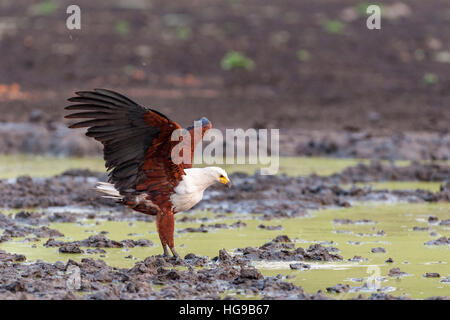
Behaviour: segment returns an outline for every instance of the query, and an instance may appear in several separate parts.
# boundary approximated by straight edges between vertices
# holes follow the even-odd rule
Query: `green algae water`
[[[246,226],[234,229],[217,229],[203,233],[175,233],[176,247],[181,256],[191,252],[199,255],[212,257],[217,256],[220,249],[224,248],[231,253],[237,248],[258,247],[281,234],[286,234],[294,241],[296,246],[307,248],[314,243],[320,243],[338,248],[343,261],[331,262],[304,262],[311,266],[311,270],[291,270],[288,264],[300,261],[281,262],[275,261],[254,261],[255,266],[266,276],[274,276],[280,274],[288,276],[287,280],[303,287],[306,292],[312,293],[339,284],[347,284],[352,287],[357,287],[371,281],[381,290],[397,296],[405,295],[417,299],[433,296],[450,296],[450,283],[441,282],[442,278],[450,276],[450,245],[429,246],[424,243],[442,236],[450,237],[450,227],[437,224],[428,224],[427,219],[430,215],[437,216],[441,220],[450,219],[450,203],[427,204],[358,204],[351,208],[310,211],[309,215],[304,217],[263,221],[265,225],[281,226],[283,230],[266,230],[257,227],[263,222],[252,215],[227,214],[221,218],[210,212],[193,212],[188,215],[197,218],[209,218],[205,224],[216,223],[232,224],[240,219]],[[125,239],[149,239],[155,243],[153,247],[117,248],[105,248],[106,254],[63,254],[58,252],[58,248],[47,248],[43,246],[47,239],[42,239],[38,242],[29,242],[22,239],[16,239],[0,244],[0,250],[27,255],[27,261],[41,260],[50,262],[65,261],[69,259],[80,260],[85,257],[100,258],[110,265],[128,268],[148,256],[162,253],[154,223],[98,220],[84,220],[80,223],[54,223],[49,226],[62,232],[66,237],[60,239],[66,241],[81,240],[106,230],[108,238],[119,241]],[[336,224],[334,219],[371,220],[368,224]],[[201,221],[197,220],[189,223],[176,222],[177,231],[189,227],[200,227]],[[388,275],[390,269],[396,267],[406,273],[405,277],[392,277]],[[349,292],[329,295],[339,299],[348,299],[360,293]],[[423,275],[429,272],[439,273],[441,278],[427,278]],[[372,253],[371,248],[381,247],[385,249],[386,253]],[[358,262],[347,261],[355,256],[361,256],[364,261]],[[428,227],[427,231],[414,231],[414,227]],[[395,262],[391,263],[384,262],[390,257]],[[432,231],[437,235],[431,236]]]
[[[89,169],[95,171],[105,171],[104,161],[100,158],[96,157],[85,157],[81,158],[71,157],[66,158],[62,157],[31,155],[0,155],[0,179],[4,179],[13,178],[24,175],[28,175],[32,177],[48,177],[63,173],[65,171],[71,169]]]
[[[417,190],[426,190],[432,192],[438,192],[443,182],[415,181],[379,181],[381,182],[357,183],[356,182],[355,186],[360,187],[369,187],[373,190],[408,190],[412,191]],[[352,185],[343,185],[342,187],[345,189],[350,187]]]
[[[105,172],[104,160],[99,157],[85,157],[81,158],[71,157],[38,156],[34,155],[0,155],[0,179],[14,178],[23,175],[28,175],[32,177],[47,177],[59,174],[70,169],[88,169],[101,172]],[[361,159],[356,159],[301,157],[281,157],[279,163],[279,169],[278,173],[283,173],[291,176],[317,174],[324,176],[333,174],[341,171],[350,166],[354,166],[360,163],[369,163],[369,160]],[[249,174],[253,174],[259,169],[265,166],[244,164],[235,164],[231,165],[221,165],[228,173],[239,172],[243,172]],[[409,161],[399,161],[394,164],[400,166],[409,164]]]
[[[369,187],[373,190],[412,190],[410,191],[419,190],[426,190],[432,192],[437,192],[441,189],[442,182],[428,181],[379,181],[375,182],[361,183],[356,183],[355,186],[362,187]],[[342,187],[345,189],[351,186],[349,185],[343,185]]]

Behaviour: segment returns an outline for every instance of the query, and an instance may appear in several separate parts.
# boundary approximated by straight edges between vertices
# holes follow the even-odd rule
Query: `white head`
[[[228,177],[227,173],[221,168],[217,167],[206,167],[202,168],[194,168],[184,169],[186,175],[183,178],[183,182],[178,185],[175,192],[182,193],[189,193],[201,191],[202,192],[207,188],[212,185],[218,183],[218,182],[231,187],[231,182]]]
[[[203,168],[190,168],[184,169],[185,174],[181,182],[174,189],[175,193],[170,197],[175,210],[175,212],[185,211],[191,208],[202,199],[204,191],[210,186],[217,183],[220,183],[231,187],[231,183],[226,172],[222,169],[218,167],[207,167]]]
[[[203,172],[209,177],[211,182],[215,183],[219,182],[228,186],[230,188],[232,184],[228,177],[227,173],[222,168],[218,167],[205,167],[204,169],[203,167]]]

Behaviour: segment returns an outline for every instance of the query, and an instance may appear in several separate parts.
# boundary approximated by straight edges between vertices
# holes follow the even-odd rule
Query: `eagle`
[[[177,141],[172,141],[171,136],[175,130],[182,129],[180,125],[156,110],[145,108],[123,95],[107,89],[95,89],[91,91],[83,91],[75,92],[76,96],[69,98],[69,102],[75,103],[64,108],[73,112],[64,117],[68,119],[78,119],[79,122],[71,124],[68,128],[88,128],[86,135],[102,143],[105,163],[108,173],[108,183],[99,182],[95,189],[105,197],[110,198],[136,211],[146,214],[156,216],[156,226],[163,249],[164,256],[168,256],[168,246],[175,258],[179,257],[174,247],[174,214],[188,210],[201,201],[204,191],[213,184],[220,183],[232,187],[226,171],[219,167],[192,168],[192,163],[179,163],[171,158],[173,148],[183,140],[183,136]],[[190,135],[190,144],[191,160],[193,157],[195,148],[212,125],[210,121],[204,117],[194,125],[183,130],[184,133]],[[202,136],[193,136],[196,129]]]

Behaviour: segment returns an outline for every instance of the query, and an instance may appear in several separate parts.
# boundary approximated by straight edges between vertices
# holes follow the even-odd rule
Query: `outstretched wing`
[[[181,128],[178,124],[157,111],[142,107],[128,98],[116,92],[104,89],[96,89],[92,91],[84,91],[76,92],[77,96],[67,100],[77,103],[66,107],[67,110],[82,111],[67,115],[65,118],[74,119],[91,119],[72,124],[69,128],[88,128],[86,135],[100,141],[104,146],[104,155],[105,165],[109,172],[109,180],[123,196],[137,195],[143,193],[148,194],[147,198],[162,210],[171,209],[170,196],[184,174],[183,165],[175,165],[171,159],[171,150],[177,142],[172,142],[170,138],[173,131]]]

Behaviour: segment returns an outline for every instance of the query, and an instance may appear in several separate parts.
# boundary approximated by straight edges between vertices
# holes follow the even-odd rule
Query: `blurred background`
[[[426,1],[421,0],[369,2],[354,0],[294,0],[272,1],[246,0],[183,0],[175,1],[151,0],[72,1],[42,0],[35,1],[0,0],[0,153],[33,153],[57,155],[97,155],[101,150],[97,143],[84,138],[82,132],[68,130],[63,119],[66,100],[77,90],[88,90],[99,87],[119,91],[145,106],[151,106],[186,127],[203,116],[208,117],[216,128],[280,128],[282,132],[280,152],[284,155],[307,155],[416,160],[425,159],[450,160],[449,119],[450,115],[450,2],[442,0]],[[368,30],[366,9],[369,4],[378,4],[381,8],[381,30]],[[67,6],[75,4],[81,8],[81,30],[67,30]]]

